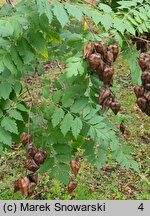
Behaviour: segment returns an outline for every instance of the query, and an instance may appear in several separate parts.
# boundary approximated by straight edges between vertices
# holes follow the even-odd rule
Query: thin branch
[[[147,43],[150,43],[150,41],[140,37],[134,36],[132,36],[133,40],[134,38],[142,41],[143,41]]]

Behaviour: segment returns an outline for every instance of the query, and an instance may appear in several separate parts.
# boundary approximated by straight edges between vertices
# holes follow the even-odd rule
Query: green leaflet
[[[55,163],[55,161],[53,157],[48,157],[44,162],[44,163],[40,165],[40,169],[38,170],[40,174],[41,173],[48,172],[49,170],[49,169],[53,168],[53,167]]]
[[[55,149],[56,154],[61,155],[59,154],[64,155],[62,154],[66,155],[67,153],[67,155],[71,154],[71,150],[70,146],[65,143],[61,143],[63,144],[57,144],[53,145],[54,151]]]
[[[100,171],[100,170],[105,163],[106,165],[107,158],[106,154],[107,152],[107,148],[104,148],[104,147],[100,145],[97,149],[97,157],[96,166],[99,171]]]
[[[61,181],[65,183],[67,185],[69,181],[69,173],[70,169],[69,165],[68,165],[64,163],[57,163],[56,166],[53,167],[51,171],[51,176],[56,177]]]
[[[97,25],[101,22],[102,14],[98,11],[93,11],[92,16],[93,22]]]
[[[0,119],[3,115],[3,112],[0,108]]]
[[[52,14],[50,5],[47,0],[36,0],[38,8],[38,11],[40,15],[45,14],[47,17],[49,21],[50,24],[51,22],[53,17]]]
[[[82,62],[83,61],[78,61],[76,62],[71,62],[67,64],[67,70],[66,68],[67,77],[69,78],[73,76],[77,76],[78,74],[83,75],[84,73],[84,68]]]
[[[33,49],[31,45],[25,38],[20,38],[22,39],[18,40],[17,46],[17,50],[18,50],[20,56],[23,58],[24,64],[29,64],[32,60],[33,62],[34,57],[34,53],[35,54]]]
[[[72,14],[77,20],[81,21],[81,19],[83,15],[81,11],[82,10],[79,10],[75,5],[67,4],[69,3],[64,3],[66,10],[67,8],[68,13]]]
[[[9,69],[12,74],[16,75],[17,73],[17,69],[14,63],[10,54],[9,53],[7,54],[3,57],[3,64]]]
[[[104,27],[106,31],[110,29],[112,25],[113,21],[112,17],[108,14],[104,14],[103,16],[102,14],[101,21],[101,22]]]
[[[65,25],[69,22],[69,18],[67,13],[66,12],[66,11],[63,6],[63,4],[56,2],[58,3],[54,3],[54,5],[53,10],[54,14],[60,23],[62,27],[63,29]]]
[[[17,107],[17,109],[22,111],[27,112],[27,111],[26,107],[22,104],[18,104]]]
[[[0,125],[0,142],[1,142],[9,146],[11,146],[12,138],[11,139],[11,135],[8,131],[4,130]]]
[[[32,29],[31,28],[28,34],[28,40],[30,44],[31,44],[33,48],[39,50],[39,51],[43,51],[47,50],[46,42],[45,38],[44,38],[42,33],[40,32],[36,32]]]
[[[10,50],[11,57],[18,70],[21,71],[23,67],[23,63],[21,57],[20,57],[16,48],[17,47],[11,47],[11,52]]]
[[[109,13],[113,12],[111,7],[110,6],[106,4],[100,3],[98,6],[100,9],[107,13]]]
[[[73,119],[74,119],[72,115],[69,113],[67,113],[61,123],[60,129],[61,129],[62,134],[63,132],[64,137],[71,128],[72,122],[73,124]]]
[[[124,34],[125,29],[124,24],[122,20],[123,19],[115,18],[113,21],[113,25],[115,29],[116,29],[120,32],[122,33],[120,34]]]
[[[139,65],[137,59],[139,56],[139,51],[135,51],[132,53],[131,54],[129,58],[129,65],[131,73],[132,81],[133,84],[139,84],[140,86],[141,82],[141,70]]]
[[[7,37],[12,35],[14,30],[12,26],[9,22],[4,22],[0,20],[0,36],[5,37]]]
[[[12,109],[9,113],[9,116],[15,119],[16,120],[24,121],[23,120],[21,113],[15,109],[13,111]]]
[[[52,121],[53,127],[56,127],[60,122],[64,116],[65,113],[64,112],[61,108],[57,108],[54,112],[52,116]]]
[[[121,9],[126,8],[128,9],[133,6],[136,6],[138,4],[134,1],[118,1],[117,3],[122,6],[117,7]]]
[[[53,102],[55,103],[59,102],[62,97],[62,90],[57,90],[52,96]]]
[[[8,99],[10,94],[12,91],[12,85],[11,84],[7,82],[7,83],[4,82],[0,84],[0,98],[4,98],[4,100]]]
[[[5,130],[10,132],[13,133],[18,134],[18,130],[17,126],[16,121],[9,117],[4,117],[2,121],[1,120],[1,125]]]
[[[124,20],[124,25],[127,31],[132,34],[135,35],[135,30],[131,23],[127,20]]]
[[[95,154],[95,149],[94,142],[92,141],[86,141],[83,145],[82,147],[84,150],[83,156],[88,157],[90,163],[91,162],[93,165],[96,161]]]
[[[88,101],[88,99],[86,98],[79,98],[79,100],[78,98],[72,106],[71,105],[71,110],[73,113],[77,113],[81,112],[86,105],[87,105]]]
[[[73,136],[77,139],[77,137],[79,134],[81,130],[83,125],[81,119],[78,117],[76,117],[73,121],[71,127]]]

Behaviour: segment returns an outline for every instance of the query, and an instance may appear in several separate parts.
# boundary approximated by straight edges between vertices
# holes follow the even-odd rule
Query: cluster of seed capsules
[[[99,104],[103,106],[102,107],[103,112],[106,112],[110,107],[116,116],[116,114],[117,114],[120,109],[121,106],[119,102],[115,100],[115,96],[113,92],[109,89],[109,86],[112,86],[113,82],[113,78],[114,72],[113,63],[116,59],[118,55],[119,51],[117,44],[109,45],[106,49],[103,43],[96,41],[98,42],[89,42],[84,46],[83,51],[83,58],[88,60],[90,68],[90,71],[96,71],[100,80],[104,83],[104,86],[100,89],[99,94]]]
[[[38,175],[37,171],[42,163],[43,163],[47,156],[47,153],[45,149],[37,149],[35,145],[33,143],[29,143],[27,147],[27,151],[26,153],[27,159],[26,164],[25,166],[27,170],[32,171],[28,175],[24,177],[20,177],[19,179],[14,182],[14,192],[21,191],[22,195],[27,196],[28,196],[32,195],[36,187],[38,179]],[[23,133],[22,136],[22,142],[24,142],[24,144],[30,141],[31,141],[31,136],[26,134],[27,133]]]
[[[150,54],[142,53],[141,53],[138,59],[138,62],[142,70],[141,81],[142,79],[142,86],[136,86],[134,87],[134,91],[136,95],[137,99],[137,104],[141,110],[143,112],[149,116],[150,116]]]

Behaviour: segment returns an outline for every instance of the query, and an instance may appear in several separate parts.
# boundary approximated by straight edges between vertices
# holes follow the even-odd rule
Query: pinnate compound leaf
[[[81,119],[78,117],[76,117],[72,123],[71,127],[73,136],[77,139],[77,137],[79,134],[81,130],[83,125]]]
[[[5,117],[1,122],[1,126],[7,131],[8,131],[12,133],[18,134],[18,131],[16,121],[9,117]]]
[[[61,132],[63,133],[64,137],[71,128],[71,126],[73,122],[73,116],[69,113],[67,113],[61,123],[60,130],[61,128]]]
[[[52,121],[53,127],[56,127],[60,122],[64,116],[65,113],[64,112],[61,108],[57,108],[59,109],[56,109],[52,116]]]

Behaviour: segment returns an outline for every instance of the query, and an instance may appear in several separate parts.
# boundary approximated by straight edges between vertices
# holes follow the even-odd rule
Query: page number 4
[[[141,203],[138,208],[139,210],[143,211],[144,209],[143,203]]]

